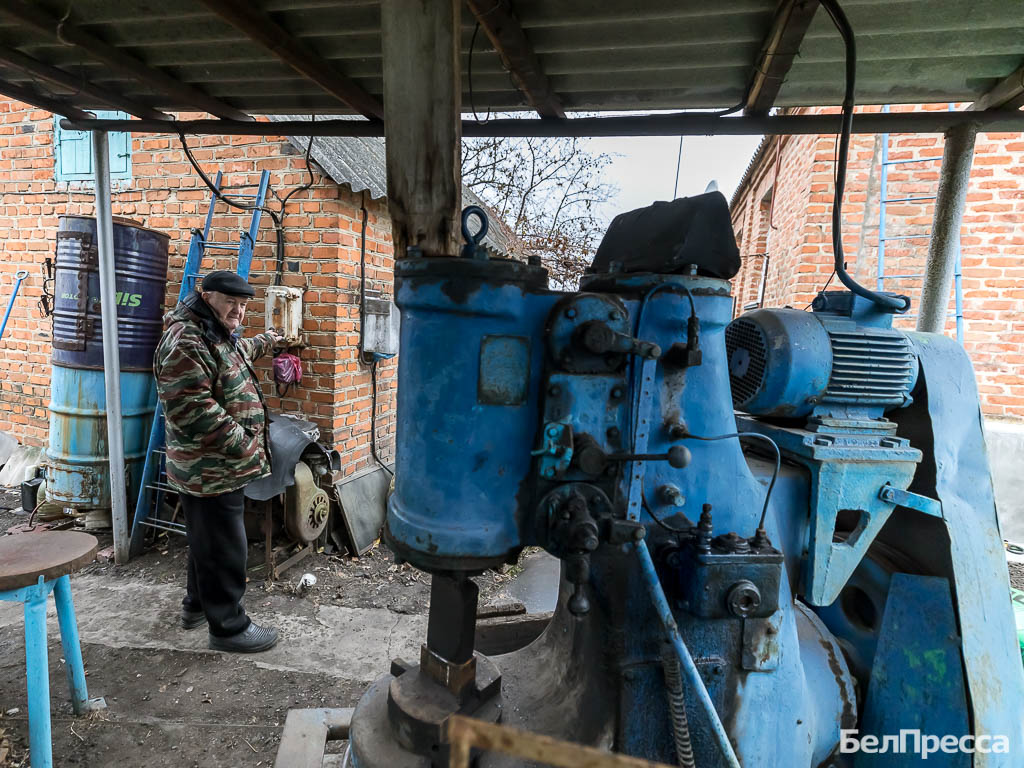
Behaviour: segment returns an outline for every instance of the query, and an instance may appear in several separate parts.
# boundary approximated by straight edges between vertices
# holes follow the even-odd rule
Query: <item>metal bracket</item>
[[[59,250],[59,241],[64,240],[74,240],[78,241],[81,254],[81,261],[84,266],[98,266],[98,247],[90,232],[62,231],[57,233],[58,247]]]
[[[896,506],[900,506],[918,511],[943,520],[942,506],[940,501],[886,484],[879,491],[879,498]]]
[[[537,469],[542,478],[549,479],[554,479],[564,474],[569,468],[573,454],[573,431],[571,425],[559,422],[553,422],[544,425],[542,446],[538,449],[531,451],[531,455],[539,457]]]

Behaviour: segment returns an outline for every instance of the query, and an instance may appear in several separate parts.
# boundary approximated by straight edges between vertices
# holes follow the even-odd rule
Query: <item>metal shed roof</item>
[[[6,0],[0,7],[0,92],[39,104],[51,97],[83,109],[110,107],[100,96],[106,91],[143,108],[165,111],[202,111],[236,119],[245,114],[288,113],[371,113],[381,102],[382,80],[380,1],[370,0],[72,0]],[[777,3],[773,0],[600,0],[467,0],[462,16],[463,108],[539,111],[537,98],[563,111],[682,108],[725,108],[742,101],[756,72],[799,52],[789,69],[772,75],[770,106],[829,105],[842,100],[844,46],[825,12],[812,13],[817,2]],[[1024,5],[1014,0],[844,0],[843,6],[858,37],[858,103],[976,101],[997,88],[1011,96],[995,105],[1021,106],[1024,51]],[[771,45],[781,7],[810,10]],[[485,28],[476,36],[470,92],[467,58],[477,19]],[[488,14],[505,14],[505,29],[491,30]]]
[[[387,178],[385,144],[384,139],[377,137],[299,137],[289,136],[289,143],[303,153],[310,147],[310,156],[336,184],[346,184],[355,192],[367,192],[371,199],[385,198],[387,194]],[[519,258],[524,255],[523,245],[497,214],[470,188],[463,184],[462,191],[462,207],[474,205],[484,208],[489,214],[489,229],[482,242],[495,256]],[[302,120],[302,115],[282,115],[271,117],[271,121],[278,119]]]

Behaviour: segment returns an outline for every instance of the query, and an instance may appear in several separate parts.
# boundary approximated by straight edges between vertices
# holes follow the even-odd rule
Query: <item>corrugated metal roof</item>
[[[514,0],[514,11],[566,110],[730,107],[742,98],[778,0],[645,0]],[[910,103],[974,100],[1024,63],[1024,17],[1020,3],[1007,0],[844,0],[843,5],[858,38],[858,103]],[[68,22],[247,113],[348,113],[346,106],[283,63],[195,0],[58,0],[30,0],[58,20],[68,12]],[[379,99],[382,91],[380,0],[252,0],[294,37]],[[60,40],[56,28],[48,33],[4,16],[0,4],[0,41],[29,55],[163,109],[186,110],[195,108],[158,93]],[[825,12],[814,18],[776,102],[779,107],[838,104],[842,94],[843,47]],[[525,110],[525,98],[515,88],[485,34],[479,34],[473,64],[473,102],[478,109]],[[463,62],[475,27],[472,15],[464,10],[462,32]],[[0,66],[0,78],[23,86],[33,80],[15,69]],[[65,88],[48,86],[50,95],[76,96]],[[463,66],[463,106],[471,105]],[[100,107],[77,95],[75,104]]]
[[[315,137],[311,146],[309,137],[288,137],[288,142],[304,154],[309,145],[311,158],[335,183],[348,185],[355,192],[367,191],[373,200],[386,197],[386,165],[384,140],[380,138],[336,137]],[[463,185],[462,194],[462,206],[478,205],[489,213],[490,225],[483,242],[493,255],[520,258],[522,247],[513,233],[494,211],[469,188]],[[308,119],[310,115],[271,115],[270,120],[295,120]]]

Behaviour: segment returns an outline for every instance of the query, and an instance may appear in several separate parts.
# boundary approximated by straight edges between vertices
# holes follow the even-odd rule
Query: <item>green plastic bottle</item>
[[[1017,635],[1022,655],[1022,661],[1024,661],[1024,591],[1013,588],[1011,588],[1011,595],[1015,616]]]

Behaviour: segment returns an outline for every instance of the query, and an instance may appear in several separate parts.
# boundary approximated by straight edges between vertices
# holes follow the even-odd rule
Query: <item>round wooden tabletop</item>
[[[98,547],[96,538],[83,532],[65,531],[44,531],[37,533],[24,533],[0,537],[0,591],[12,590],[36,584],[40,575],[49,581],[74,572],[93,561]]]

